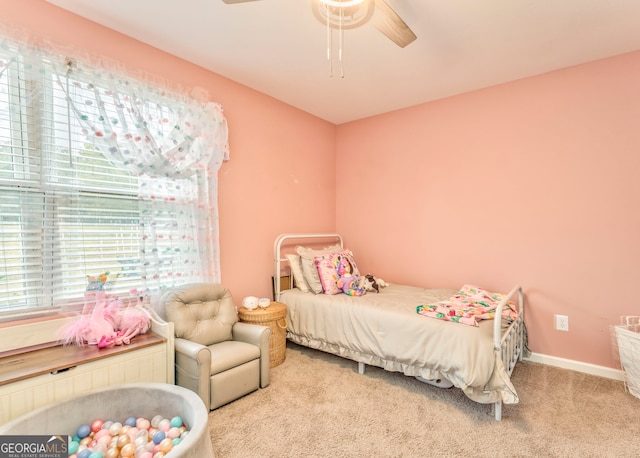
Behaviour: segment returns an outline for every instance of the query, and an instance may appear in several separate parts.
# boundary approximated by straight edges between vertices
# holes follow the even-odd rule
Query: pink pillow
[[[353,253],[349,250],[341,251],[315,256],[314,260],[322,287],[324,294],[331,295],[337,294],[341,292],[337,285],[337,281],[341,277],[349,274],[358,278],[359,274],[357,266],[353,258]]]

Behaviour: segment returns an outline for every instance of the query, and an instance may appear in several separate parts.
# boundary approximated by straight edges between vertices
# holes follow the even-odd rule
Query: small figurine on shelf
[[[103,291],[107,289],[107,286],[111,287],[113,282],[110,276],[110,271],[105,272],[94,276],[87,276],[87,284],[86,291]]]

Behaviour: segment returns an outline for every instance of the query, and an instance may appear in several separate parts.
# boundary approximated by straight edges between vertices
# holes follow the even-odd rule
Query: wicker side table
[[[274,367],[284,362],[286,357],[286,346],[287,310],[286,305],[278,302],[271,302],[268,308],[258,308],[253,310],[249,310],[242,306],[238,308],[239,321],[266,326],[271,329],[270,346],[270,367]]]

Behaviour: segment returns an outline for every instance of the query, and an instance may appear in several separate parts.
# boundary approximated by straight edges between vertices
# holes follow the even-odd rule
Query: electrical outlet
[[[568,332],[569,330],[569,320],[568,316],[562,315],[555,315],[555,329],[559,331],[563,331]]]

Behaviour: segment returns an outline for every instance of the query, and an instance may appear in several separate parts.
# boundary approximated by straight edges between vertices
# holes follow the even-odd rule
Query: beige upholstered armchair
[[[270,382],[269,344],[271,331],[268,327],[239,322],[235,305],[229,290],[222,285],[200,283],[185,285],[163,294],[158,306],[158,312],[162,318],[175,324],[175,372],[176,384],[192,390],[200,396],[209,410],[215,409],[260,388],[268,386]]]

